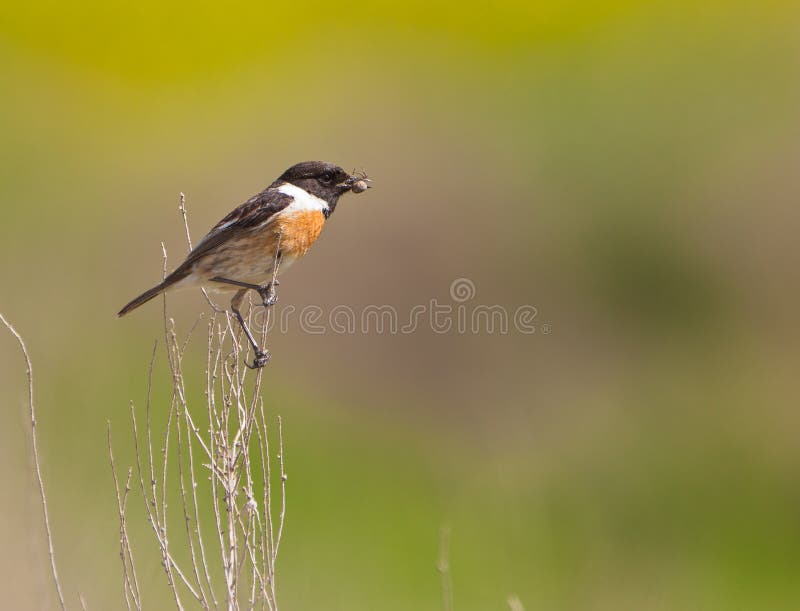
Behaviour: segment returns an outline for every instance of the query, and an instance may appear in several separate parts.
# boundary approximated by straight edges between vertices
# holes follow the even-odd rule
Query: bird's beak
[[[360,193],[365,191],[372,186],[368,183],[372,182],[363,171],[358,173],[355,173],[337,186],[353,192],[354,193]]]

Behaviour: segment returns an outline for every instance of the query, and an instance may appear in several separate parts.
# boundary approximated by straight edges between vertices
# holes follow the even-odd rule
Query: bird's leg
[[[262,305],[266,308],[273,306],[278,300],[275,287],[279,285],[278,281],[274,280],[263,285],[254,284],[220,277],[214,277],[210,281],[241,287],[234,296],[231,301],[231,309],[236,317],[254,351],[255,355],[253,365],[245,364],[252,369],[263,367],[270,360],[270,353],[266,350],[261,350],[248,327],[239,309],[243,298],[248,290],[253,290],[257,292],[262,300]]]
[[[275,288],[280,284],[277,279],[262,285],[243,282],[220,277],[213,277],[211,281],[242,287],[244,289],[248,289],[256,291],[262,299],[262,305],[266,308],[273,306],[278,300]]]
[[[271,355],[267,350],[263,350],[259,347],[247,325],[239,309],[243,298],[249,288],[243,288],[234,295],[231,301],[231,309],[236,317],[254,351],[254,361],[252,365],[245,363],[249,368],[254,369],[263,367],[270,359]]]

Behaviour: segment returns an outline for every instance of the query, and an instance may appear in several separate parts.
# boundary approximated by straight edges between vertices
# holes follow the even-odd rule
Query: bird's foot
[[[257,291],[262,299],[262,304],[265,308],[269,308],[277,303],[278,299],[275,287],[280,283],[276,280],[259,287]]]
[[[246,366],[251,369],[259,369],[264,367],[269,361],[271,357],[270,351],[257,349],[256,348],[255,353],[254,360],[252,365],[245,361]]]

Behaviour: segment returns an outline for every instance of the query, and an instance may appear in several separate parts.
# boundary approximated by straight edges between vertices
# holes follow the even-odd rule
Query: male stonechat
[[[203,287],[209,290],[235,292],[231,300],[231,307],[255,353],[253,367],[263,367],[269,359],[269,352],[259,347],[240,312],[241,303],[248,289],[259,293],[264,307],[271,307],[277,300],[275,289],[277,272],[284,271],[295,261],[304,255],[319,236],[325,222],[335,210],[339,197],[348,192],[361,193],[369,187],[369,180],[363,172],[350,174],[334,164],[318,161],[307,161],[292,166],[268,187],[232,211],[208,232],[182,263],[159,284],[138,296],[120,310],[120,317],[166,291],[181,288]]]

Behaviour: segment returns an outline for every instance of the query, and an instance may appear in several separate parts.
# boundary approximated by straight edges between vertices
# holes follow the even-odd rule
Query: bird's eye
[[[327,171],[327,172],[323,173],[321,177],[321,181],[325,184],[330,184],[333,180],[333,175],[331,172]]]

